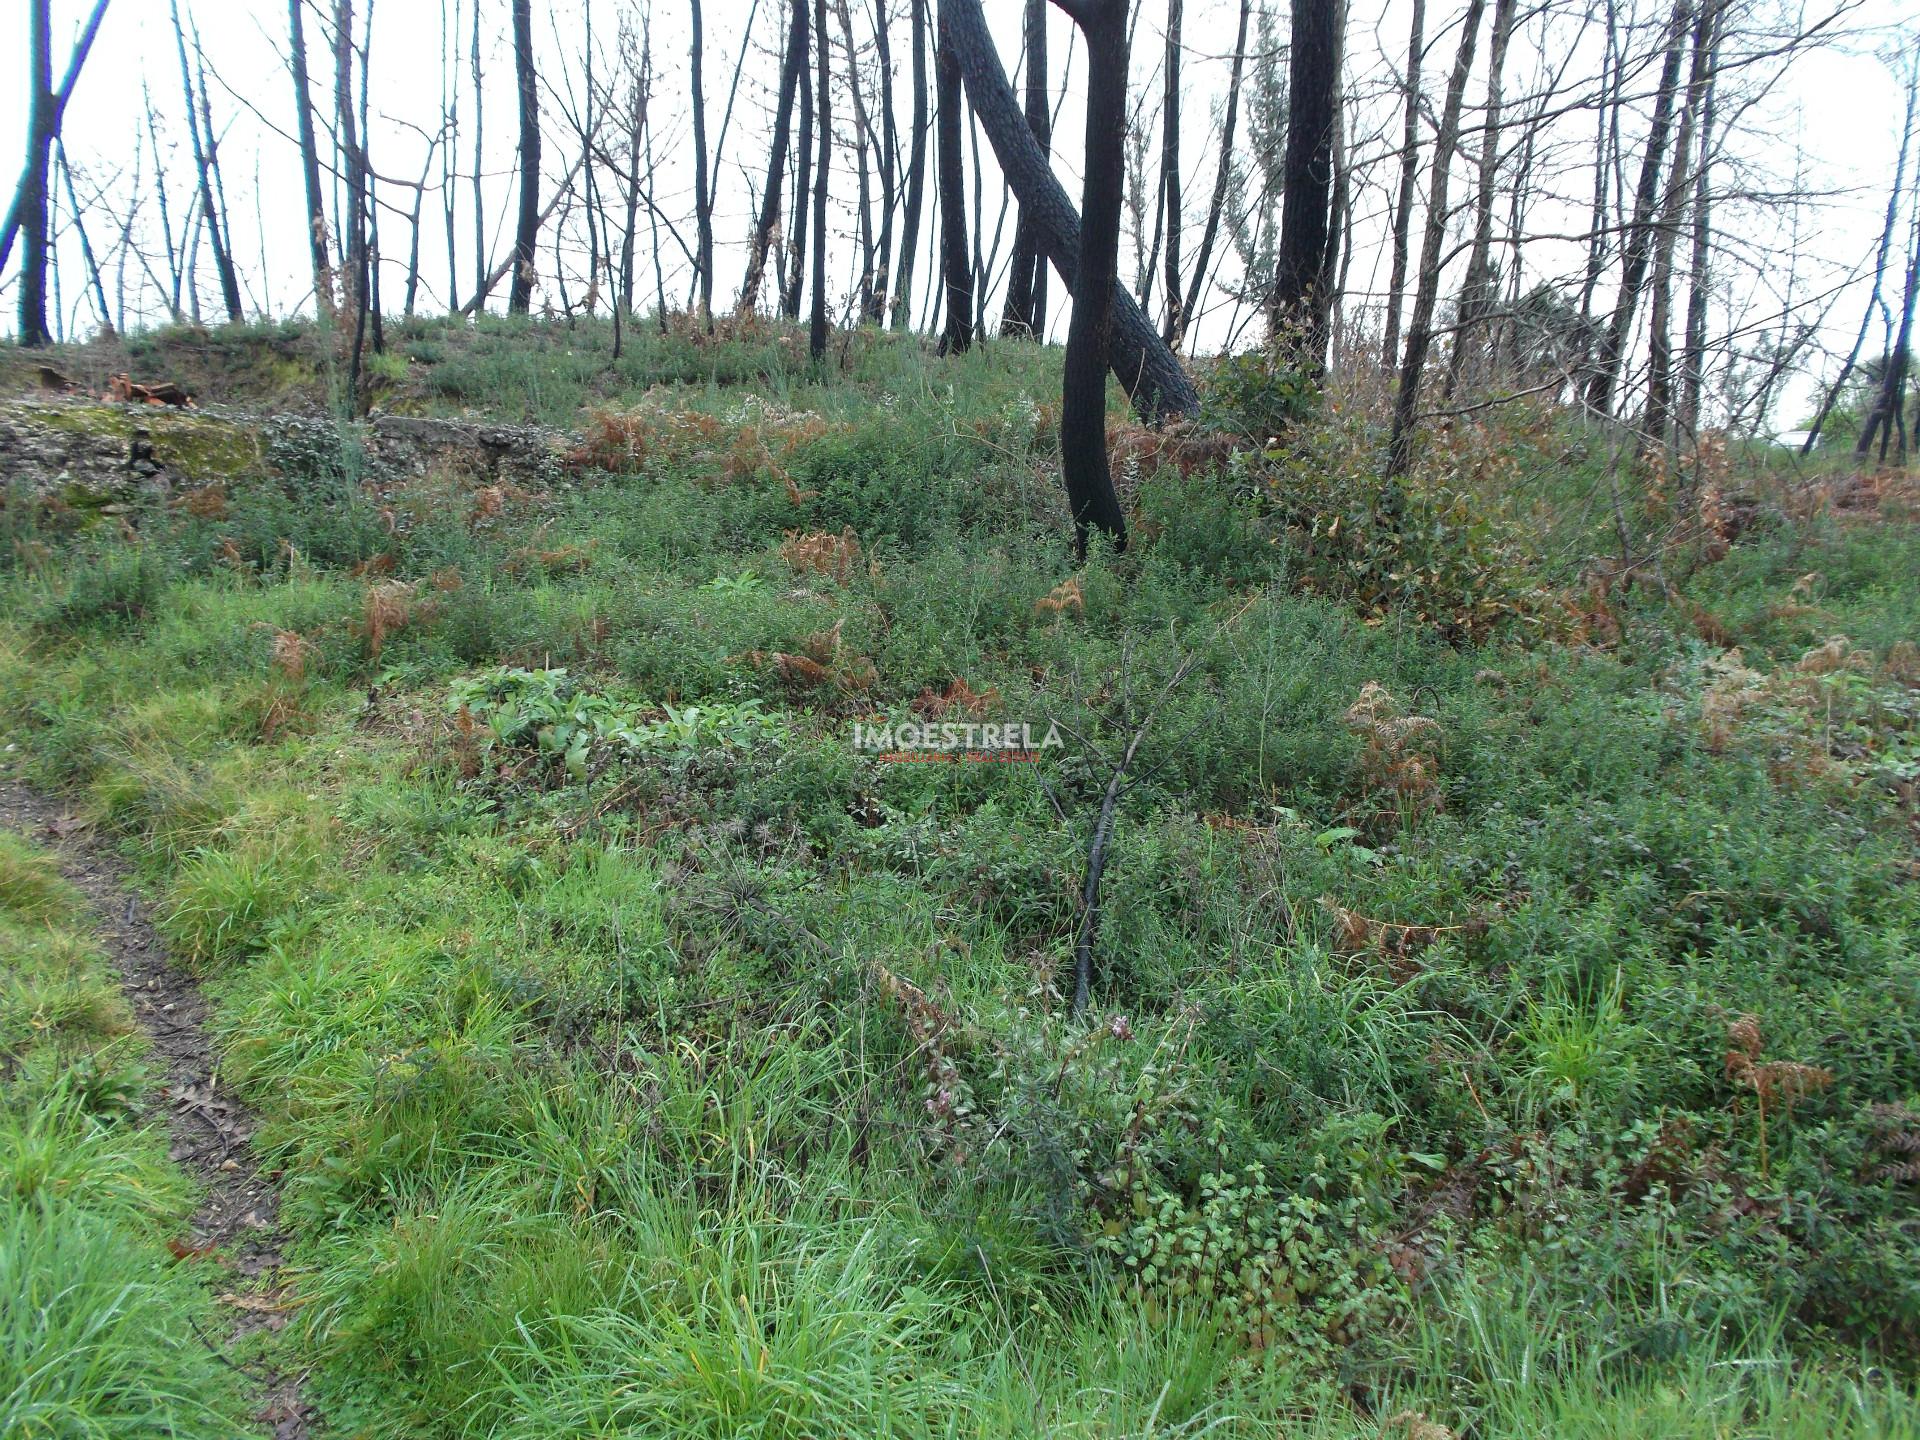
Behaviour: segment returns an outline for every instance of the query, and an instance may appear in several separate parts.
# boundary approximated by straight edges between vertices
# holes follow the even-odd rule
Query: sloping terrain
[[[1009,342],[951,361],[866,333],[816,376],[781,332],[633,338],[618,365],[598,329],[396,326],[388,411],[551,429],[551,471],[502,474],[458,461],[382,465],[353,426],[311,423],[302,445],[197,484],[136,487],[110,511],[21,486],[8,497],[0,687],[11,768],[125,857],[171,955],[203,985],[220,1076],[282,1191],[284,1327],[248,1342],[344,1435],[817,1435],[1858,1436],[1920,1433],[1910,1370],[1920,1332],[1920,983],[1915,784],[1920,781],[1920,539],[1902,476],[1783,472],[1769,456],[1727,455],[1684,497],[1636,484],[1629,531],[1658,550],[1613,554],[1607,467],[1631,464],[1611,437],[1545,411],[1460,426],[1401,491],[1378,485],[1376,416],[1358,395],[1273,442],[1243,374],[1211,387],[1203,424],[1168,438],[1114,423],[1136,543],[1075,565],[1058,496],[1055,353]],[[855,727],[1022,726],[1061,738],[1030,763],[898,762],[855,746]],[[1089,848],[1108,838],[1086,1016],[1072,1009]],[[165,1238],[193,1208],[180,1170],[121,1220]],[[8,1071],[71,1087],[88,1052],[56,1045]],[[156,1260],[167,1302],[192,1315],[218,1284]],[[40,1225],[44,1193],[14,1181],[9,1224]],[[230,1371],[205,1403],[242,1406]]]

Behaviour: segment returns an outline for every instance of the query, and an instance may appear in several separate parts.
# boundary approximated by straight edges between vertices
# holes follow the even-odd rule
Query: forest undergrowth
[[[1408,481],[1379,481],[1382,406],[1357,383],[1303,418],[1256,366],[1213,376],[1202,420],[1170,436],[1112,424],[1133,545],[1074,563],[1058,486],[1056,351],[1004,341],[952,360],[860,331],[817,374],[785,332],[633,334],[618,364],[595,326],[406,323],[379,371],[386,409],[560,423],[575,433],[539,490],[465,473],[371,474],[352,444],[114,514],[11,494],[1,515],[0,699],[11,775],[62,796],[138,869],[174,956],[204,981],[225,1066],[283,1179],[295,1309],[277,1337],[336,1433],[376,1436],[1872,1436],[1920,1434],[1912,1364],[1920,1339],[1920,529],[1907,482],[1718,447],[1669,476],[1637,463],[1622,437],[1541,408],[1490,409],[1437,435]],[[7,1113],[4,1267],[93,1265],[118,1226],[151,1251],[187,1207],[125,1102],[114,995],[88,972],[57,882],[11,840],[0,852],[0,1083],[32,1104]],[[855,725],[1056,724],[1064,742],[1029,764],[893,763],[854,748]],[[1115,758],[1141,737],[1113,814],[1087,1017],[1070,1013],[1086,858]],[[247,346],[299,354],[292,333],[182,336],[174,360],[245,382]],[[155,1260],[138,1305],[197,1314],[193,1275]],[[229,1414],[230,1378],[182,1350],[195,1404]],[[45,1342],[18,1306],[4,1312],[6,1364]],[[117,1155],[80,1205],[47,1176]]]

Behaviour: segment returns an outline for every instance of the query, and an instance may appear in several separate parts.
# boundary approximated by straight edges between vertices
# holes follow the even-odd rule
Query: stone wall
[[[315,473],[345,474],[385,483],[442,468],[476,481],[542,489],[553,480],[570,439],[559,432],[527,427],[386,415],[351,424],[300,417],[261,417],[222,409],[182,410],[84,400],[23,398],[0,401],[0,486],[86,508],[115,507],[216,482],[232,487],[263,478],[294,484]]]

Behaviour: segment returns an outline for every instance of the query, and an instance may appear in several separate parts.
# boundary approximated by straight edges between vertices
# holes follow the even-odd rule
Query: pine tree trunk
[[[1311,372],[1318,373],[1325,363],[1331,298],[1325,272],[1333,175],[1332,147],[1339,47],[1337,0],[1294,0],[1289,55],[1288,124],[1280,238],[1269,308],[1269,327]]]
[[[700,0],[689,0],[691,37],[689,56],[694,153],[694,170],[697,247],[696,261],[699,299],[699,319],[710,334],[713,329],[712,302],[713,274],[712,196],[708,183],[708,159],[702,59],[703,51],[702,10]]]
[[[30,0],[28,57],[29,61],[30,119],[25,172],[21,183],[22,199],[17,206],[24,235],[18,324],[20,344],[26,347],[44,346],[52,341],[47,322],[48,224],[48,174],[55,123],[51,68],[51,26],[48,0]]]
[[[1241,0],[1236,38],[1230,74],[1215,181],[1207,219],[1182,307],[1183,328],[1191,323],[1198,310],[1233,173],[1229,162],[1233,151],[1249,20],[1252,0]],[[1183,336],[1171,342],[1177,352]],[[1424,0],[1415,0],[1417,8]]]
[[[1447,393],[1450,397],[1458,386],[1467,352],[1489,319],[1493,304],[1495,282],[1492,267],[1492,226],[1501,137],[1502,77],[1514,19],[1515,0],[1496,0],[1490,35],[1487,87],[1478,169],[1474,236],[1462,289],[1447,378]]]
[[[1182,308],[1180,240],[1183,211],[1179,165],[1180,72],[1182,0],[1168,0],[1164,70],[1162,148],[1162,202],[1166,235],[1164,258],[1165,295],[1162,334],[1170,348],[1178,349],[1186,324]]]
[[[805,0],[792,0],[787,42],[775,112],[772,145],[758,220],[751,240],[738,311],[745,315],[755,308],[770,246],[774,243],[781,212],[782,190],[791,139],[791,121],[799,79],[798,71],[808,63],[807,47],[808,25]]]
[[[316,308],[323,320],[330,320],[334,303],[334,284],[326,231],[324,192],[321,185],[316,137],[313,119],[303,17],[305,0],[289,0],[290,43],[298,122],[298,135],[307,209],[307,225]]]

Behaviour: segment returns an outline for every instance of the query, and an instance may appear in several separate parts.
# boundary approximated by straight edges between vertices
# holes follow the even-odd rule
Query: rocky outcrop
[[[0,400],[0,485],[79,508],[106,509],[217,482],[231,488],[267,478],[291,485],[319,477],[389,482],[442,469],[476,481],[542,488],[553,480],[570,437],[541,428],[389,415],[351,423],[292,416],[264,417],[221,409],[187,410],[61,398]]]

